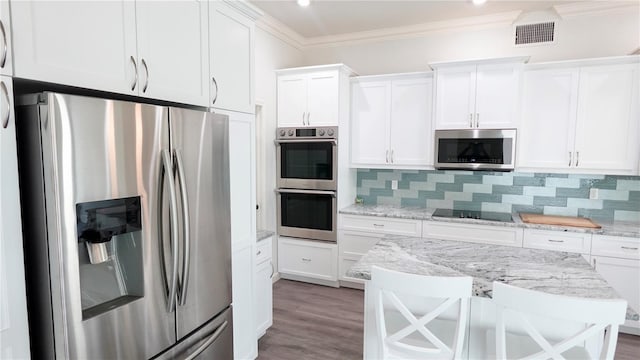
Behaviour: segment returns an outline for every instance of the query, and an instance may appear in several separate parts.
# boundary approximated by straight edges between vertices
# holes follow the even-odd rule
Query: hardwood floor
[[[280,280],[274,284],[273,293],[273,325],[259,341],[259,353],[258,360],[326,360],[337,359],[341,360],[362,359],[363,333],[363,291],[345,288],[333,288],[286,280]],[[619,334],[615,360],[640,360],[640,337],[626,334]]]

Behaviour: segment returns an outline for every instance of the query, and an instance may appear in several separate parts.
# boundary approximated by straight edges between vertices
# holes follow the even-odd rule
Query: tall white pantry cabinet
[[[234,359],[254,359],[257,355],[256,321],[254,312],[255,242],[255,178],[254,51],[255,21],[262,13],[245,1],[188,1],[156,2],[119,0],[106,2],[29,2],[0,0],[0,118],[8,120],[0,122],[0,202],[0,358],[29,358],[29,340],[24,285],[22,243],[11,76],[40,82],[205,107],[229,116],[230,185],[232,233],[232,278],[234,329]]]

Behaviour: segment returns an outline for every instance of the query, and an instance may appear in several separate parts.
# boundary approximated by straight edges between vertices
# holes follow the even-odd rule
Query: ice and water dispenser
[[[83,318],[87,319],[100,314],[144,296],[143,255],[141,209],[140,197],[125,198],[81,203],[76,204],[79,267]]]

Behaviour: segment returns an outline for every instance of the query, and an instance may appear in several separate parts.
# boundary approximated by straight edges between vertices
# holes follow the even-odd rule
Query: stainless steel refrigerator
[[[34,358],[139,359],[166,358],[232,359],[230,207],[229,196],[228,117],[208,112],[46,92],[19,97],[17,112],[19,163],[31,338]]]

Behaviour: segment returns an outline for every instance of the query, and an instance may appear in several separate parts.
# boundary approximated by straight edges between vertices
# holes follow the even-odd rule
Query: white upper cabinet
[[[639,57],[616,60],[611,64],[604,60],[582,66],[566,64],[562,67],[536,68],[526,71],[524,79],[522,124],[519,139],[519,149],[518,168],[543,171],[552,170],[567,172],[620,174],[637,174],[640,153],[638,119],[640,112],[638,99]]]
[[[208,23],[208,10],[206,1],[182,1],[160,2],[137,1],[135,2],[139,64],[140,90],[139,94],[144,97],[205,106],[209,106]]]
[[[336,65],[316,66],[304,68],[285,69],[276,71],[278,76],[277,83],[277,121],[278,127],[299,127],[338,126],[339,122],[341,105],[341,95],[346,89],[346,78],[352,74],[351,70],[343,65]]]
[[[579,70],[575,68],[567,69],[553,69],[526,71],[524,75],[522,121],[519,136],[518,166],[545,169],[564,169],[569,167],[569,162],[574,145],[576,116],[578,96],[578,88]]]
[[[578,125],[576,129],[576,134],[574,164],[576,168],[592,170],[614,170],[621,173],[637,173],[638,159],[640,152],[638,126],[640,114],[639,107],[638,81],[640,66],[636,63],[621,65],[586,67],[581,69],[577,116]]]
[[[430,74],[401,75],[359,78],[352,80],[351,138],[351,162],[353,167],[426,167],[432,164],[431,158],[432,138],[431,123],[433,82]]]
[[[133,95],[138,95],[139,82],[135,70],[140,68],[136,48],[136,14],[135,3],[129,1],[73,2],[43,1],[11,1],[11,10],[13,37],[13,69],[16,77]],[[5,21],[7,1],[2,1],[2,20]],[[162,47],[165,56],[170,53],[168,40]],[[163,27],[173,30],[179,30],[179,26],[170,26],[164,22]],[[6,32],[8,27],[4,23]]]
[[[5,75],[13,75],[13,69],[12,40],[9,1],[5,0],[0,1],[0,74]]]
[[[522,59],[518,62],[509,62],[455,65],[434,65],[436,69],[436,102],[435,125],[437,129],[489,128],[488,129],[516,128],[518,124],[517,112],[520,86],[520,77],[522,66]]]
[[[254,19],[247,16],[227,3],[220,1],[209,1],[209,8],[209,57],[211,97],[209,104],[216,108],[249,113],[255,113],[253,78],[254,80],[254,54],[255,26]]]

